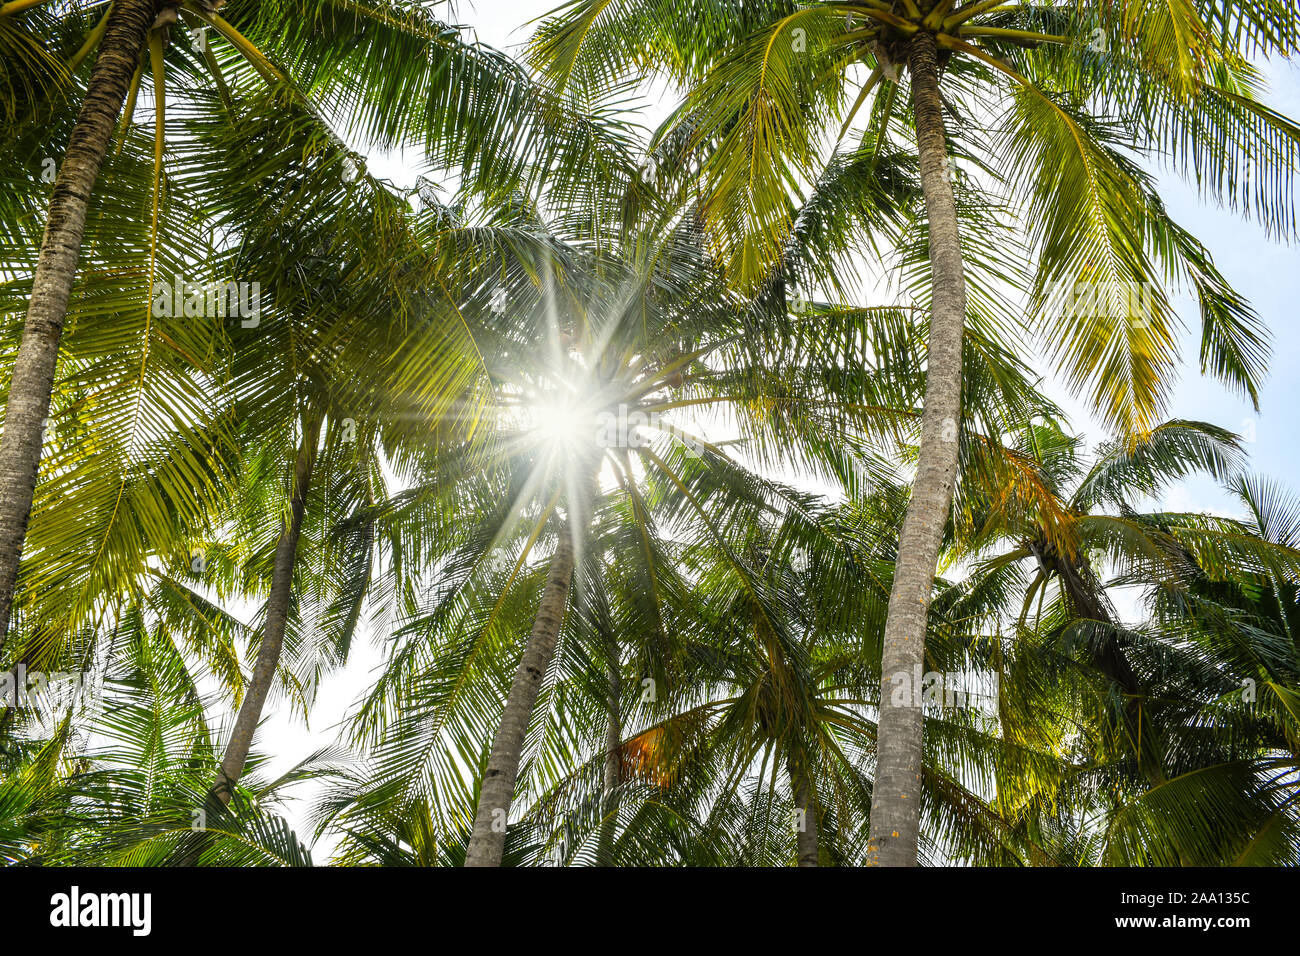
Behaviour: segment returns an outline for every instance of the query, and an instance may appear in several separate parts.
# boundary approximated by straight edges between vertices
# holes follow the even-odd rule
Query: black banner
[[[382,869],[187,869],[167,870],[12,868],[0,871],[10,933],[85,942],[97,937],[128,946],[192,939],[210,929],[235,944],[247,929],[249,943],[339,943],[340,933],[380,924],[387,930],[462,921],[467,932],[489,920],[496,947],[516,932],[521,938],[563,933],[566,921],[584,935],[608,922],[614,939],[736,943],[740,937],[771,944],[785,914],[792,930],[821,932],[839,923],[838,932],[866,933],[873,947],[888,939],[985,944],[990,934],[1052,932],[1041,939],[1183,940],[1192,935],[1225,944],[1260,931],[1271,936],[1294,926],[1295,876],[1288,870],[974,869],[771,871],[638,870],[549,872]]]

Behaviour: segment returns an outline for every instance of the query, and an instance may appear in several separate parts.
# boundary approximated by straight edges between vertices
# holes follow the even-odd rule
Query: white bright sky
[[[1186,329],[1182,342],[1184,368],[1168,417],[1204,420],[1246,436],[1254,470],[1300,488],[1293,476],[1300,464],[1296,420],[1300,413],[1300,380],[1294,363],[1300,352],[1300,324],[1295,321],[1295,309],[1300,302],[1300,250],[1271,242],[1260,228],[1225,210],[1201,203],[1193,189],[1173,173],[1160,172],[1161,192],[1172,217],[1208,246],[1227,280],[1250,300],[1273,334],[1272,374],[1261,392],[1259,414],[1212,379],[1201,377],[1198,370],[1199,318],[1190,298],[1176,301]],[[309,729],[284,706],[265,720],[255,745],[262,753],[274,755],[269,769],[277,774],[335,739],[335,725],[373,678],[381,652],[366,641],[358,641],[349,667],[322,682]],[[446,19],[471,27],[480,41],[514,53],[533,30],[527,23],[557,7],[561,0],[460,0]],[[1238,511],[1211,479],[1193,479],[1170,490],[1159,504],[1171,510],[1208,511],[1232,514]],[[1271,89],[1268,104],[1293,118],[1300,117],[1300,64],[1281,62],[1264,65]],[[1070,413],[1076,430],[1086,431],[1094,443],[1105,438],[1105,432],[1065,390],[1048,386],[1048,394]],[[414,183],[416,169],[401,157],[371,156],[369,171],[407,188]],[[299,788],[286,808],[291,823],[303,839],[311,839],[305,823],[309,788]],[[658,100],[648,105],[642,124],[653,130],[674,104]],[[324,842],[313,849],[318,864],[326,860],[330,848]],[[1133,610],[1120,600],[1120,611],[1127,618]]]

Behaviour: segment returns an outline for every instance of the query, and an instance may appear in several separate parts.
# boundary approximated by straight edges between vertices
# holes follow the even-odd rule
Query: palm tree
[[[870,801],[869,771],[863,756],[870,752],[877,728],[864,711],[880,682],[873,668],[863,668],[858,661],[877,657],[895,554],[892,546],[901,512],[898,488],[885,486],[864,503],[834,508],[806,501],[777,528],[738,528],[731,545],[751,566],[782,626],[773,630],[724,566],[702,575],[702,622],[692,635],[694,666],[686,673],[678,711],[655,725],[664,742],[654,753],[656,772],[692,781],[686,789],[697,796],[695,815],[705,821],[699,841],[707,844],[711,827],[726,819],[726,795],[751,776],[758,794],[770,774],[769,793],[778,791],[777,778],[783,774],[792,812],[793,860],[801,868],[854,859],[854,823],[864,824]],[[713,563],[702,553],[686,555],[688,565],[705,570]],[[756,800],[753,809],[764,814],[772,812],[765,801]]]
[[[1014,548],[991,561],[988,569],[998,572],[1007,564],[1026,557],[1036,563],[1037,572],[1028,584],[1018,626],[1023,626],[1037,596],[1040,604],[1052,582],[1059,582],[1060,598],[1068,606],[1067,627],[1075,633],[1089,622],[1099,630],[1089,642],[1092,666],[1109,680],[1125,704],[1116,721],[1140,767],[1150,768],[1156,736],[1149,728],[1142,734],[1144,688],[1122,646],[1123,629],[1091,555],[1122,552],[1125,561],[1160,561],[1162,538],[1133,507],[1141,496],[1155,494],[1177,479],[1201,470],[1222,479],[1241,465],[1242,452],[1233,435],[1205,423],[1174,421],[1156,426],[1142,442],[1129,446],[1117,442],[1106,449],[1089,471],[1081,475],[1081,439],[1066,436],[1053,422],[1022,429],[1023,445],[1017,448],[985,447],[977,459],[981,477],[959,503],[958,516],[964,532],[958,534],[957,554],[969,557],[1003,539],[1014,543]],[[1167,566],[1154,573],[1173,574],[1175,567]]]
[[[1110,4],[1014,5],[985,0],[922,0],[740,4],[722,0],[702,4],[690,18],[671,18],[659,0],[573,0],[536,38],[536,59],[558,85],[578,84],[592,97],[654,65],[692,89],[672,128],[707,149],[701,171],[702,209],[715,248],[742,289],[762,281],[795,225],[789,193],[816,178],[828,131],[846,132],[868,103],[865,142],[888,142],[901,130],[912,135],[924,200],[931,288],[926,403],[911,504],[900,538],[906,565],[895,578],[882,673],[907,672],[923,662],[927,612],[957,467],[962,375],[962,327],[967,318],[970,245],[952,192],[958,158],[968,161],[1021,211],[1047,347],[1067,379],[1124,436],[1139,436],[1159,421],[1178,358],[1164,277],[1173,275],[1198,293],[1203,318],[1202,367],[1253,398],[1267,352],[1257,318],[1214,269],[1202,247],[1169,219],[1147,176],[1119,151],[1126,146],[1197,171],[1202,192],[1237,202],[1286,234],[1292,230],[1289,176],[1300,147],[1300,127],[1258,102],[1250,56],[1290,55],[1300,44],[1296,20],[1280,6],[1211,3],[1197,9],[1131,0]],[[916,865],[923,724],[919,708],[907,706],[882,714],[870,858],[882,865]],[[910,98],[900,96],[902,69],[907,73]],[[1242,183],[1271,183],[1254,193]]]
[[[1015,831],[1040,854],[1066,864],[1161,862],[1167,865],[1229,864],[1242,854],[1285,859],[1297,824],[1287,810],[1282,768],[1293,761],[1288,717],[1273,723],[1261,711],[1283,715],[1295,678],[1290,653],[1266,659],[1257,643],[1271,627],[1238,629],[1259,611],[1229,612],[1245,580],[1260,583],[1294,577],[1300,561],[1292,539],[1259,515],[1288,513],[1284,498],[1239,475],[1242,453],[1233,435],[1205,423],[1174,421],[1161,424],[1132,448],[1116,442],[1088,462],[1080,442],[1050,423],[1028,426],[1011,448],[986,447],[976,468],[985,478],[966,485],[957,510],[957,554],[973,562],[972,587],[998,596],[1003,640],[990,645],[987,663],[1001,675],[1000,725],[1007,741],[1042,752],[1064,752],[1068,760],[1053,771],[1022,778],[1011,764],[999,779],[999,800]],[[1223,479],[1243,497],[1249,521],[1139,509],[1141,502],[1198,470]],[[1114,608],[1110,589],[1143,587],[1152,611],[1144,620],[1123,620]],[[1260,608],[1266,616],[1284,609],[1289,599],[1277,590]],[[1248,678],[1259,681],[1266,703],[1255,709],[1253,694],[1242,694]]]
[[[284,788],[315,773],[310,760],[272,781],[251,773],[246,795],[237,796],[238,812],[202,813],[195,804],[209,784],[209,766],[216,753],[208,717],[217,702],[201,694],[182,644],[170,639],[166,615],[158,616],[156,601],[151,611],[142,603],[126,610],[112,636],[108,667],[99,673],[96,690],[62,710],[52,706],[42,715],[49,729],[31,720],[22,754],[7,760],[0,788],[0,855],[9,865],[162,866],[201,828],[208,839],[203,862],[234,866],[311,866],[311,855],[276,810]]]
[[[505,824],[513,796],[524,739],[545,674],[554,655],[567,603],[574,566],[574,530],[567,523],[557,528],[557,543],[550,561],[545,588],[540,599],[537,614],[512,684],[505,709],[493,741],[481,786],[472,835],[465,861],[466,866],[496,866],[500,864],[505,844]]]
[[[212,169],[209,187],[221,193],[230,211],[244,270],[261,280],[269,323],[237,333],[229,354],[229,389],[253,483],[288,477],[282,519],[268,523],[265,505],[240,518],[237,541],[259,541],[259,529],[279,524],[272,557],[253,556],[270,574],[265,620],[256,663],[209,800],[229,801],[278,667],[287,625],[302,628],[300,589],[308,583],[325,612],[312,626],[324,657],[342,663],[359,620],[361,604],[372,589],[409,587],[402,568],[376,569],[372,553],[387,544],[394,563],[403,552],[415,564],[428,560],[427,529],[381,521],[391,502],[383,465],[415,475],[447,456],[472,454],[478,446],[490,370],[470,329],[490,327],[496,316],[482,290],[503,273],[519,283],[547,245],[514,226],[465,222],[454,210],[423,197],[419,213],[369,177],[349,176],[328,151],[321,161],[279,176],[258,171],[258,152],[224,139],[226,149],[249,160]],[[262,152],[298,149],[292,104],[270,103],[278,122],[253,124],[243,132]],[[308,518],[318,530],[299,568],[298,539]],[[224,586],[238,595],[261,589],[237,577]],[[278,470],[266,468],[288,446],[298,452]],[[272,516],[282,499],[272,492]]]
[[[250,464],[243,476],[255,487],[240,489],[254,505],[250,514],[216,513],[214,524],[237,520],[238,542],[263,540],[262,529],[273,528],[266,605],[256,662],[231,733],[211,796],[225,805],[240,774],[278,668],[287,628],[302,610],[294,579],[307,577],[299,565],[299,543],[307,521],[326,530],[385,497],[379,464],[382,432],[378,425],[396,402],[407,416],[422,411],[439,416],[462,399],[463,384],[479,372],[444,292],[426,293],[422,287],[441,270],[434,257],[449,245],[429,233],[403,200],[381,184],[341,167],[336,153],[326,150],[317,162],[267,174],[232,162],[210,172],[209,188],[222,194],[233,234],[239,236],[236,271],[255,276],[262,293],[263,321],[232,333],[223,369],[224,394],[240,431],[240,447]],[[323,627],[319,638],[342,649],[349,644],[370,574],[372,526],[354,526],[345,544],[361,550],[344,563],[353,571],[332,582],[325,573],[337,545],[324,530],[316,534],[308,559],[315,568],[313,588],[321,604],[338,598],[343,627]],[[252,155],[252,141],[265,150],[296,148],[303,132],[292,119],[311,125],[310,114],[273,101],[249,105],[249,117],[274,111],[276,120],[249,123],[242,129],[244,150],[228,137],[221,144],[238,155]],[[398,386],[410,364],[438,367],[444,370],[418,390]],[[226,594],[245,595],[261,588],[237,577],[224,581]],[[390,442],[413,431],[404,417],[386,431]],[[268,495],[274,505],[261,508],[259,482],[285,485]],[[461,254],[456,264],[469,270],[470,258]],[[418,311],[416,319],[392,318]]]
[[[77,268],[88,204],[138,62],[159,9],[158,0],[125,0],[114,3],[104,22],[103,37],[88,84],[87,91],[54,186],[32,286],[32,294],[6,405],[4,433],[0,438],[0,648],[7,633],[20,556],[35,487],[60,338]]]
[[[465,384],[480,373],[449,298],[457,268],[470,270],[471,243],[439,230],[439,211],[426,202],[423,222],[363,170],[320,111],[345,105],[346,128],[386,147],[407,139],[426,144],[433,160],[458,165],[463,180],[485,190],[503,182],[523,188],[544,179],[561,192],[575,178],[597,193],[586,155],[598,146],[600,170],[619,165],[618,130],[561,109],[533,88],[521,69],[492,51],[465,42],[426,12],[330,3],[295,5],[292,14],[328,24],[334,53],[316,29],[288,44],[277,16],[186,5],[182,13],[196,30],[193,44],[169,44],[166,15],[151,27],[155,120],[148,161],[137,155],[131,124],[143,70],[132,67],[125,119],[105,182],[81,195],[91,210],[86,273],[69,311],[74,335],[51,418],[64,422],[76,408],[76,429],[59,429],[29,541],[22,661],[30,667],[54,664],[84,624],[114,619],[123,598],[154,575],[148,563],[193,553],[202,573],[214,544],[260,563],[263,556],[220,538],[230,497],[249,476],[234,448],[265,466],[277,458],[287,429],[290,458],[284,515],[253,507],[251,516],[278,530],[264,568],[270,580],[230,571],[223,582],[201,573],[200,588],[220,586],[226,599],[268,594],[251,680],[231,685],[239,710],[206,806],[213,813],[230,801],[299,609],[297,545],[313,499],[341,508],[377,474],[377,443],[411,436],[419,411],[451,424]],[[37,7],[17,23],[56,64],[73,41],[77,54],[44,85],[9,88],[19,119],[4,146],[15,156],[48,149],[80,64],[104,34],[80,12]],[[225,269],[263,287],[262,309],[235,332],[166,308],[159,313],[156,290],[177,274],[223,281]],[[370,561],[349,560],[339,582],[328,637],[347,647]],[[312,494],[322,452],[317,437],[328,420],[327,497]],[[26,298],[23,258],[5,262],[15,305]],[[361,478],[340,484],[335,474],[340,440],[369,453],[353,455],[344,471]],[[403,51],[382,80],[369,71],[377,48]],[[21,233],[28,206],[18,200],[3,209],[6,225]],[[151,196],[153,219],[137,225],[136,196]],[[262,541],[260,528],[236,524],[243,541]],[[266,152],[279,142],[275,165],[245,161]],[[270,344],[282,346],[283,365],[267,367]],[[93,457],[77,452],[93,433],[99,450]],[[328,386],[333,378],[367,384],[354,390]],[[351,529],[354,543],[373,531],[364,521]],[[274,485],[282,478],[269,468],[253,478]],[[428,305],[419,321],[389,321]],[[88,530],[101,542],[93,554],[83,547]],[[322,573],[329,554],[316,551],[311,564]],[[334,64],[324,75],[313,72],[324,56]],[[175,106],[199,103],[198,119]],[[472,428],[472,401],[459,412]],[[392,376],[376,390],[378,369]],[[366,326],[386,322],[382,337]]]
[[[87,296],[114,293],[141,329],[135,366],[148,371],[152,351],[174,349],[206,373],[205,349],[187,350],[148,320],[156,282],[170,280],[171,269],[195,266],[196,237],[215,232],[211,218],[180,236],[174,193],[195,168],[186,162],[168,168],[168,149],[188,160],[193,125],[184,122],[189,106],[228,126],[239,127],[244,95],[259,87],[309,115],[294,121],[355,171],[360,162],[342,142],[345,134],[382,148],[408,144],[424,146],[432,159],[460,169],[478,188],[529,188],[545,173],[560,191],[580,182],[597,191],[600,171],[619,165],[622,145],[617,128],[571,111],[537,89],[520,67],[495,52],[464,40],[426,8],[379,1],[287,0],[273,4],[168,3],[99,3],[104,12],[42,2],[5,4],[3,42],[12,44],[16,70],[6,71],[0,97],[15,120],[7,125],[0,149],[14,169],[40,168],[61,152],[67,108],[82,82],[82,65],[98,50],[54,185],[39,260],[29,266],[21,254],[3,266],[24,301],[27,317],[7,401],[0,497],[0,646],[5,638],[36,481],[65,321],[77,329],[107,313],[106,302],[86,303]],[[153,79],[152,169],[136,167],[106,183],[97,182],[117,131],[118,151],[129,138],[146,65]],[[0,204],[0,226],[6,235],[25,236],[41,182],[33,177]],[[118,237],[136,233],[137,207],[114,204],[131,194],[150,212],[142,248],[123,247]],[[76,283],[87,217],[98,212],[106,219],[84,262],[81,286]],[[169,116],[174,129],[183,124],[186,136],[167,136]],[[172,42],[183,21],[189,42]],[[281,169],[293,169],[294,155],[284,154]],[[172,427],[181,430],[188,417],[181,413]]]
[[[1103,9],[968,2],[704,0],[684,19],[659,0],[575,0],[540,33],[534,52],[560,89],[542,91],[511,61],[460,40],[424,9],[377,0],[234,0],[228,9],[191,0],[151,10],[93,174],[78,194],[83,224],[48,356],[44,448],[37,442],[8,655],[29,667],[103,675],[103,711],[7,709],[0,719],[0,857],[26,865],[311,865],[310,854],[274,808],[285,787],[322,776],[332,782],[314,822],[343,840],[337,862],[403,865],[820,865],[962,862],[1005,865],[1209,865],[1292,862],[1298,853],[1300,508],[1278,487],[1244,476],[1236,437],[1205,423],[1160,420],[1173,352],[1166,275],[1191,285],[1203,306],[1203,365],[1253,398],[1268,351],[1258,321],[1121,150],[1166,148],[1279,230],[1290,226],[1282,176],[1239,190],[1292,160],[1300,129],[1257,103],[1245,51],[1294,50],[1297,22],[1267,5],[1186,9],[1122,0]],[[36,239],[46,188],[20,172],[79,129],[107,57],[119,7],[20,0],[0,6],[0,181],[0,308],[19,364],[48,257]],[[347,656],[369,611],[391,654],[348,730],[356,761],[333,749],[268,781],[255,731],[278,685],[306,715],[318,679]],[[1017,292],[1028,290],[1057,361],[1119,433],[1091,459],[1005,341],[1019,323]],[[593,103],[611,82],[663,62],[692,94],[637,168],[625,126]],[[334,129],[382,146],[418,144],[463,187],[449,205],[374,179]],[[155,283],[175,274],[255,279],[262,292],[252,322],[199,322]],[[1172,513],[1148,501],[1177,480],[1203,472],[1227,482],[1241,518]],[[955,708],[894,685],[926,670],[997,677],[988,702]],[[848,298],[866,245],[913,302],[863,308],[806,300],[815,292]],[[153,72],[153,127],[133,125],[144,71]],[[847,149],[820,135],[832,120],[842,140],[862,113],[867,130]],[[181,24],[214,31],[214,42],[168,43]],[[1142,589],[1144,613],[1118,613],[1119,588]],[[232,697],[238,709],[225,740],[215,716]],[[30,398],[16,372],[5,400]]]
[[[490,282],[462,308],[493,376],[499,431],[484,451],[445,449],[418,486],[399,496],[387,521],[425,527],[443,554],[430,606],[402,629],[413,636],[362,711],[357,740],[380,744],[372,783],[363,797],[334,802],[332,813],[394,820],[409,812],[443,833],[466,835],[470,865],[517,859],[535,831],[508,823],[537,711],[588,700],[597,752],[596,859],[609,858],[623,775],[614,762],[613,728],[628,734],[642,680],[653,680],[665,696],[676,672],[673,634],[694,628],[687,613],[669,608],[690,591],[674,568],[652,507],[663,495],[669,523],[691,518],[698,535],[725,543],[725,527],[749,508],[804,507],[803,500],[700,435],[682,431],[665,416],[691,409],[733,409],[747,458],[777,466],[792,461],[845,481],[873,435],[891,434],[913,417],[922,379],[916,326],[897,310],[838,308],[819,303],[806,314],[786,316],[786,332],[766,331],[751,318],[756,310],[787,309],[783,295],[747,303],[727,294],[711,262],[701,256],[690,206],[664,240],[621,237],[622,257],[557,240],[527,207],[519,213],[538,249],[537,260],[510,282]],[[1002,421],[1022,413],[1030,391],[1015,361],[972,332],[971,413]],[[718,544],[715,560],[732,570],[750,613],[781,629],[756,577],[730,543]],[[838,231],[810,201],[808,236],[793,244],[787,267],[830,258],[820,254]],[[456,755],[474,751],[495,725],[476,804]],[[579,644],[589,666],[545,688],[558,645]],[[526,817],[544,827],[541,814],[569,791],[564,779],[550,777]],[[822,185],[826,196],[863,168],[847,164]],[[512,634],[530,634],[510,668],[493,660],[519,647]],[[571,741],[545,739],[542,745],[567,761]],[[848,378],[838,372],[848,354],[860,372]],[[647,232],[658,227],[660,212],[652,205]],[[550,548],[551,557],[537,566],[527,559]],[[507,699],[505,715],[492,724],[501,695]],[[649,441],[655,430],[665,434],[666,449]],[[582,844],[566,838],[566,854]]]
[[[669,568],[662,566],[640,481],[651,481],[668,490],[707,534],[718,534],[713,508],[738,506],[753,478],[718,447],[669,423],[674,410],[733,407],[760,455],[787,456],[772,435],[831,436],[860,444],[845,423],[857,422],[861,433],[880,427],[882,402],[835,403],[823,366],[825,343],[807,336],[767,342],[745,335],[746,306],[719,287],[712,265],[700,255],[693,218],[688,213],[662,241],[625,238],[618,257],[582,243],[569,247],[550,237],[548,256],[512,283],[490,283],[461,313],[480,317],[475,338],[492,371],[501,429],[486,452],[449,453],[431,462],[433,481],[412,492],[411,502],[455,500],[463,511],[457,535],[449,538],[442,598],[427,615],[425,627],[477,648],[502,640],[503,618],[523,580],[528,555],[554,541],[545,582],[487,760],[466,858],[469,865],[498,864],[505,851],[508,819],[528,726],[564,624],[564,599],[582,610],[572,627],[588,628],[590,589],[600,585],[598,560],[608,533],[591,527],[592,515],[605,514],[619,500],[632,560],[644,587],[638,618],[649,642],[665,640],[656,618]],[[457,678],[447,673],[449,696],[434,712],[447,713],[468,696],[474,703],[462,718],[479,727],[486,716],[474,710],[493,695],[469,691],[465,682],[492,678],[475,654],[460,651],[433,667],[472,666]],[[603,665],[594,684],[604,739],[621,715],[613,713],[610,674]],[[399,660],[368,708],[369,715],[405,682],[396,677],[417,663]],[[504,548],[514,568],[503,580],[481,581],[487,559]],[[818,438],[804,454],[844,465],[834,441]],[[855,340],[864,316],[851,311],[836,350]],[[595,658],[613,656],[607,638],[591,638]],[[776,375],[766,358],[776,350],[790,363]],[[614,783],[608,739],[599,760]],[[490,303],[499,296],[510,303],[502,315],[491,315]],[[876,386],[866,378],[854,385],[859,399]],[[457,629],[467,612],[473,624],[469,635]],[[548,236],[545,226],[534,220],[531,235]]]

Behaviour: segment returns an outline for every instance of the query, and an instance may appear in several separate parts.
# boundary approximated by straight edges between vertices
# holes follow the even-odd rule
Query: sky
[[[1209,248],[1220,270],[1236,290],[1247,297],[1272,333],[1271,374],[1261,391],[1259,413],[1216,381],[1198,374],[1199,317],[1190,298],[1175,301],[1186,329],[1180,340],[1184,369],[1173,395],[1168,417],[1207,421],[1243,435],[1252,469],[1298,491],[1300,459],[1300,373],[1300,324],[1295,317],[1300,301],[1300,246],[1285,246],[1269,239],[1261,227],[1199,198],[1196,189],[1171,172],[1154,167],[1169,214]],[[275,756],[268,769],[278,773],[335,739],[335,725],[373,678],[382,653],[369,642],[357,641],[349,667],[322,682],[309,728],[282,708],[267,720],[259,734],[257,750]],[[561,0],[459,0],[446,19],[469,27],[482,42],[514,53],[532,31],[523,25],[555,8]],[[1189,479],[1165,493],[1159,504],[1168,510],[1213,512],[1228,515],[1240,513],[1230,498],[1209,479]],[[1300,64],[1282,62],[1263,65],[1270,90],[1265,102],[1288,116],[1300,119]],[[1106,438],[1105,430],[1061,387],[1048,382],[1046,393],[1069,413],[1076,431],[1085,432],[1093,444]],[[402,186],[411,186],[418,172],[410,156],[369,156],[369,170]],[[307,840],[305,790],[285,808],[291,824]],[[648,104],[643,124],[652,129],[666,116],[673,103],[664,100]],[[330,847],[319,843],[314,851],[318,863],[325,859]],[[1134,608],[1117,599],[1121,616],[1130,617]]]

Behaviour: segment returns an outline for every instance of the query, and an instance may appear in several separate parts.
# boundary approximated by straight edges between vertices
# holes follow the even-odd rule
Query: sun
[[[529,415],[532,420],[534,431],[540,439],[550,444],[575,451],[585,443],[589,445],[593,438],[590,414],[585,412],[578,404],[571,402],[552,402],[541,402],[532,406]]]

